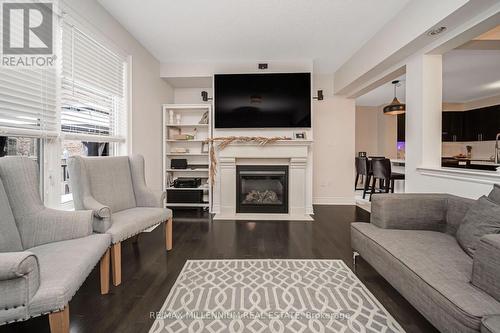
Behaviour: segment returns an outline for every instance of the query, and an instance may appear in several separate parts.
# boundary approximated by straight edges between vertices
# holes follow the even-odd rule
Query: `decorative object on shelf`
[[[209,116],[208,111],[204,113],[198,124],[208,124],[209,118]]]
[[[210,154],[210,159],[209,174],[212,186],[215,182],[215,178],[217,165],[217,161],[215,152],[215,148],[219,150],[223,150],[232,143],[236,142],[240,142],[247,143],[252,142],[256,143],[260,145],[265,145],[274,143],[281,140],[292,140],[288,137],[265,137],[235,136],[230,136],[228,137],[220,137],[210,138],[204,141],[210,145],[211,145]],[[215,142],[220,142],[216,147],[215,146]]]
[[[209,151],[209,146],[208,142],[203,142],[202,145],[201,149],[201,153],[208,153]]]
[[[400,102],[397,98],[396,91],[397,87],[401,85],[399,80],[395,80],[391,82],[394,86],[394,98],[391,103],[383,108],[383,110],[384,114],[389,115],[396,115],[405,113],[406,108],[405,104]]]
[[[171,148],[171,153],[177,153],[181,154],[185,153],[189,153],[189,149],[182,147],[173,147],[175,148]]]
[[[173,110],[169,110],[169,124],[174,124],[174,112]]]
[[[174,136],[173,134],[173,139],[176,140],[192,140],[194,139],[194,135],[188,134],[175,134]]]
[[[305,140],[306,138],[306,132],[294,132],[294,139],[299,140]]]
[[[181,124],[181,114],[176,114],[176,124],[179,125]]]

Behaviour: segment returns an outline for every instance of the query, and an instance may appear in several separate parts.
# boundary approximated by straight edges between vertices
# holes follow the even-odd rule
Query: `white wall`
[[[384,156],[393,159],[397,158],[397,117],[395,116],[384,115],[381,107],[370,107],[356,106],[356,123],[355,148],[356,154],[361,151],[367,152],[368,156]]]
[[[201,97],[201,91],[207,91],[209,98],[213,98],[212,88],[174,88],[174,104],[212,104],[211,100],[204,102]]]
[[[333,95],[333,76],[314,76],[314,90],[323,89],[325,98],[323,101],[314,101],[314,120],[313,124],[315,140],[314,145],[313,201],[316,204],[354,204],[354,168],[355,146],[355,100]]]
[[[162,183],[162,151],[161,104],[173,102],[173,90],[168,83],[160,78],[160,63],[131,35],[95,0],[65,0],[62,4],[70,13],[74,12],[87,24],[104,36],[132,57],[132,71],[131,75],[132,95],[132,131],[131,135],[132,143],[132,153],[143,154],[146,162],[146,179],[149,186],[156,189],[161,189]]]

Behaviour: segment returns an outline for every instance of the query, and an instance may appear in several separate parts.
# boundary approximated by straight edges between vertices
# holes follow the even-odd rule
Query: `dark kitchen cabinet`
[[[496,133],[500,132],[500,105],[493,106],[461,112],[443,112],[442,133],[443,134],[442,138],[443,142],[464,141],[478,141],[495,140]]]
[[[479,133],[479,141],[495,140],[496,135],[500,130],[500,105],[479,109],[478,115]]]
[[[464,112],[459,112],[454,111],[450,112],[442,112],[442,141],[447,142],[451,142],[462,141],[464,133],[463,134],[464,126]]]
[[[398,114],[397,117],[397,141],[400,142],[405,142],[405,114]]]

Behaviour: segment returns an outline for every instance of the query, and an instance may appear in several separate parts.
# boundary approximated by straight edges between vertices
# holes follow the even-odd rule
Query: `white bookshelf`
[[[169,203],[167,200],[167,207],[176,208],[208,208],[211,213],[211,205],[212,197],[208,165],[209,165],[209,152],[203,149],[205,140],[212,137],[211,122],[212,113],[210,105],[204,104],[165,104],[162,109],[163,117],[163,188],[168,191],[175,191],[198,190],[203,192],[203,202],[183,203]],[[172,181],[179,177],[186,177],[201,178],[202,185],[197,188],[173,188]],[[183,158],[187,159],[188,165],[188,169],[171,169],[171,160],[174,158],[178,159]],[[194,135],[196,138],[189,140],[177,140],[172,137],[176,134],[187,134]],[[208,124],[198,124],[205,112],[208,112]],[[175,148],[186,148],[188,151],[184,153],[175,151]],[[171,122],[170,115],[171,110],[174,113],[173,122]],[[180,115],[180,122],[178,122],[177,115]],[[193,165],[198,167],[192,169]]]

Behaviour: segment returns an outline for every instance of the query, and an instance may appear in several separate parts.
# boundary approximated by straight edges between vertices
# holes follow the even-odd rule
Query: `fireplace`
[[[236,169],[236,190],[237,196],[236,213],[277,213],[288,214],[288,166],[276,165],[238,165]]]

